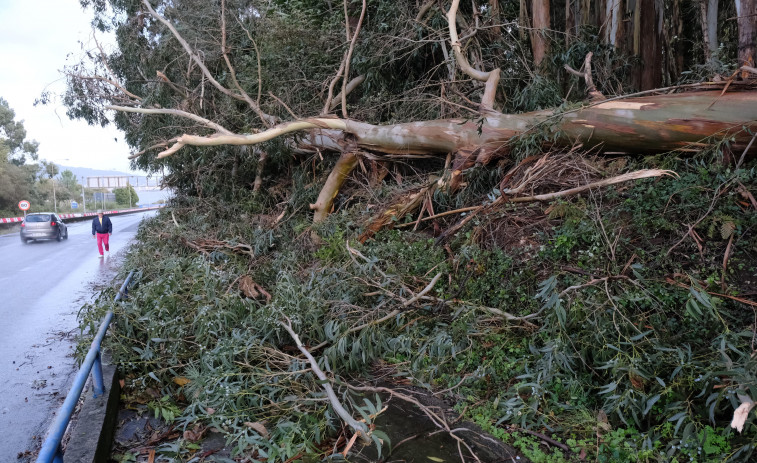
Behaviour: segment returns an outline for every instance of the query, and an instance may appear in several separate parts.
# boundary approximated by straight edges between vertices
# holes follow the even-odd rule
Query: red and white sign
[[[30,202],[25,200],[23,200],[18,203],[19,210],[27,211],[30,207]]]

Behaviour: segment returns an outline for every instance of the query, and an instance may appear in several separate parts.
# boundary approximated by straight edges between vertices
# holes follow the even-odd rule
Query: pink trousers
[[[100,256],[101,255],[103,255],[103,246],[104,244],[105,251],[109,251],[109,234],[105,233],[96,233],[97,239],[97,244]]]

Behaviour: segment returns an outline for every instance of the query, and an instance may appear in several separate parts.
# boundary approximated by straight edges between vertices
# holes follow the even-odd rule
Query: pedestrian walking
[[[112,233],[112,224],[109,217],[105,216],[102,210],[97,210],[97,217],[94,218],[92,222],[92,235],[94,239],[96,237],[99,254],[99,258],[103,258],[104,256],[109,256],[109,237]]]

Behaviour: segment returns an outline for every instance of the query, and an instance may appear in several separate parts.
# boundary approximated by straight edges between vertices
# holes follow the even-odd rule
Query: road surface
[[[20,463],[28,461],[38,449],[53,418],[68,392],[76,370],[73,357],[75,337],[78,333],[77,314],[82,305],[91,301],[97,288],[111,283],[124,251],[134,237],[141,220],[156,213],[152,211],[112,217],[114,233],[110,238],[111,257],[99,259],[96,242],[91,235],[91,221],[68,223],[69,239],[58,242],[53,240],[23,244],[17,234],[0,236],[0,319],[4,329],[0,341],[0,463]]]

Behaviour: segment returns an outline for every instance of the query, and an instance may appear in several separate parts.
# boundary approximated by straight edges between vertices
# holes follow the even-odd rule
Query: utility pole
[[[132,206],[132,200],[131,191],[130,180],[127,176],[127,186],[129,197],[129,208],[133,207]]]
[[[82,189],[82,193],[83,211],[85,215],[86,213],[86,202],[84,186],[84,177],[80,177],[82,178],[82,185],[81,183]]]
[[[53,176],[51,179],[53,185],[54,201],[54,211],[57,216],[57,203],[55,185],[55,179]]]

